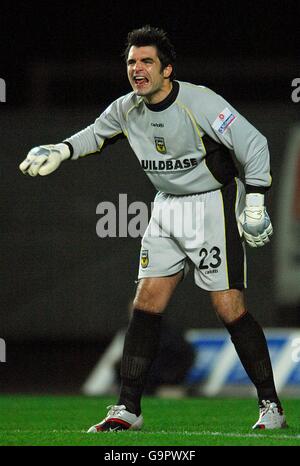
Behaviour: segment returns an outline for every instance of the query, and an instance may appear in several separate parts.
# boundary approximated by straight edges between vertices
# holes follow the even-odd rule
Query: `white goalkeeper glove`
[[[39,175],[44,176],[50,174],[58,168],[62,162],[70,157],[70,150],[67,144],[63,143],[53,145],[46,145],[35,147],[31,149],[26,158],[19,166],[20,170],[25,174],[27,173],[31,176],[35,176]]]
[[[252,247],[258,247],[263,246],[270,241],[269,237],[272,235],[273,231],[272,225],[268,214],[264,205],[264,195],[259,193],[250,193],[246,195],[246,205],[242,213],[239,217],[239,220],[243,235],[248,245]]]

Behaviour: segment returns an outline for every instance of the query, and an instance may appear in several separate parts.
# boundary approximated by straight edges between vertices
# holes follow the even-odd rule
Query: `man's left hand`
[[[270,237],[273,233],[273,228],[268,214],[264,205],[264,195],[257,193],[246,194],[246,205],[242,213],[239,217],[239,220],[243,235],[248,245],[252,247],[262,247],[270,241]]]

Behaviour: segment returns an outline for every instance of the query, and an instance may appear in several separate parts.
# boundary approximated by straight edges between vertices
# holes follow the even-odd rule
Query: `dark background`
[[[291,81],[299,75],[299,6],[297,1],[263,2],[230,1],[126,2],[20,2],[1,2],[0,17],[1,50],[0,63],[0,77],[6,80],[7,92],[6,103],[0,103],[1,247],[1,288],[0,335],[7,343],[7,357],[6,372],[24,362],[26,354],[43,354],[57,368],[62,355],[87,371],[117,330],[127,324],[129,301],[133,294],[138,265],[140,239],[124,238],[99,239],[96,234],[96,206],[103,201],[118,203],[119,192],[128,194],[128,204],[136,200],[151,202],[155,193],[126,142],[120,142],[106,149],[101,156],[93,155],[77,162],[68,162],[48,178],[28,178],[18,172],[18,166],[32,146],[59,142],[91,123],[112,100],[130,91],[122,55],[128,31],[145,24],[161,27],[167,31],[177,51],[177,78],[208,86],[222,95],[257,127],[268,139],[271,153],[274,184],[268,198],[268,205],[276,235],[278,189],[289,128],[299,120],[300,105],[291,101]],[[298,325],[299,318],[297,309],[278,309],[274,279],[274,242],[262,249],[248,251],[249,262],[247,300],[251,311],[265,327]],[[211,309],[207,294],[195,287],[191,274],[177,291],[167,311],[168,318],[182,329],[221,326]],[[23,364],[29,373],[41,373],[31,368],[38,364],[36,355],[33,363]],[[28,389],[34,387],[33,376],[26,377]],[[14,373],[13,378],[24,386],[24,378]],[[44,382],[49,370],[49,362],[45,366]],[[67,374],[68,363],[61,368],[62,373]],[[67,386],[66,374],[61,385]],[[2,381],[3,391],[8,386]]]
[[[288,96],[283,79],[290,73],[294,77],[292,64],[298,64],[300,43],[299,34],[299,2],[293,0],[272,2],[264,1],[178,1],[171,3],[154,0],[150,2],[127,2],[111,1],[106,3],[85,1],[69,2],[35,2],[25,1],[1,3],[0,29],[1,33],[1,61],[2,77],[7,78],[10,105],[37,104],[36,81],[44,78],[42,71],[50,77],[49,102],[64,107],[72,103],[76,105],[105,104],[128,90],[127,80],[120,59],[128,31],[145,24],[150,24],[166,29],[177,50],[179,69],[178,78],[206,82],[230,98],[249,100],[279,100]],[[105,81],[105,93],[99,89],[99,73]],[[81,72],[72,76],[77,64]],[[39,77],[35,76],[37,63],[39,67]],[[256,77],[259,88],[254,86]]]

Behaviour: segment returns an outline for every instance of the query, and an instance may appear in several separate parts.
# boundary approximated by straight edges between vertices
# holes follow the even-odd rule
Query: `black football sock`
[[[261,327],[249,312],[247,312],[238,319],[232,323],[226,325],[238,355],[244,368],[257,390],[259,404],[263,400],[268,400],[272,402],[276,402],[281,409],[280,402],[277,395],[273,376],[273,372],[270,359],[269,352],[265,336]]]
[[[141,413],[141,398],[145,385],[147,376],[152,363],[157,353],[159,345],[162,315],[146,312],[134,308],[133,313],[125,338],[123,353],[121,364],[121,387],[118,405],[125,405],[128,411],[138,415]]]

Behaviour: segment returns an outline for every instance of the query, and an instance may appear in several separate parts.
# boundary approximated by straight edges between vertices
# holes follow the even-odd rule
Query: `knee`
[[[159,314],[163,312],[164,311],[157,302],[155,298],[155,296],[148,295],[146,296],[136,296],[133,302],[133,307],[135,310],[139,310],[150,313]]]
[[[181,280],[182,276],[182,272],[179,272],[178,274],[166,277],[146,278],[140,280],[133,303],[135,308],[146,312],[157,313],[161,313],[165,310],[172,295],[176,287]]]
[[[240,318],[246,311],[246,309],[242,292],[238,290],[228,290],[223,292],[214,292],[212,295],[212,304],[216,313],[222,321],[226,324],[231,323]]]
[[[153,282],[144,282],[139,283],[134,300],[133,301],[133,305],[134,309],[137,309],[146,312],[158,314],[162,313],[165,309],[165,305],[156,286],[153,286]]]

